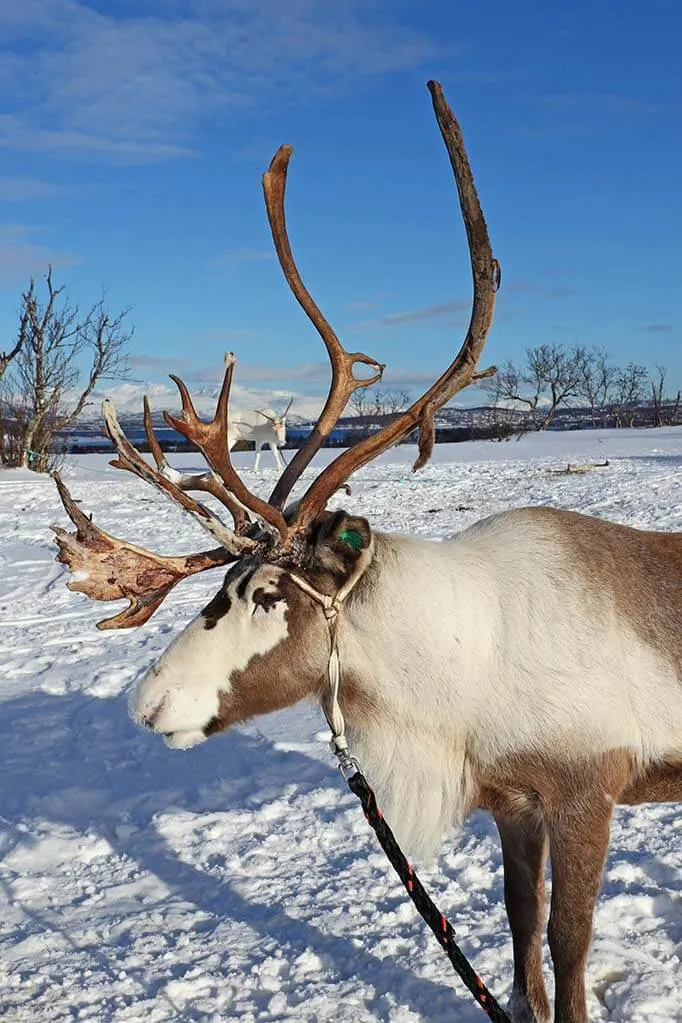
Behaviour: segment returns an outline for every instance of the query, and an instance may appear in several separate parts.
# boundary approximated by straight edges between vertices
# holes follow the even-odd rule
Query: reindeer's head
[[[277,447],[285,446],[286,440],[286,422],[289,411],[293,402],[293,395],[288,403],[286,408],[282,414],[278,416],[274,416],[260,409],[254,410],[271,424],[275,434]]]
[[[292,565],[286,558],[278,565],[261,557],[246,555],[229,568],[220,590],[194,620],[183,630],[158,662],[142,679],[130,705],[134,719],[165,736],[169,746],[182,747],[193,745],[237,722],[291,705],[323,690],[331,640],[323,607],[312,593],[334,595],[352,576],[361,558],[364,571],[371,561],[372,541],[367,520],[339,513],[325,515],[313,530],[301,565]]]
[[[182,411],[176,418],[164,412],[167,423],[198,446],[210,468],[201,475],[182,475],[169,466],[155,436],[149,406],[145,398],[145,427],[156,468],[146,461],[123,434],[110,401],[103,408],[107,431],[119,454],[113,463],[154,485],[192,514],[220,545],[216,549],[179,557],[162,557],[105,534],[80,511],[60,479],[56,479],[65,508],[78,530],[73,534],[57,528],[60,557],[75,573],[68,586],[101,600],[128,599],[129,607],[97,625],[102,629],[136,626],[148,620],[173,586],[184,577],[219,565],[231,565],[217,594],[142,679],[132,703],[133,716],[178,747],[190,746],[237,721],[291,704],[322,690],[330,651],[330,633],[323,606],[325,599],[338,598],[371,568],[374,542],[366,520],[326,511],[327,502],[353,472],[419,427],[419,455],[414,469],[426,464],[433,446],[435,412],[465,385],[495,371],[475,372],[492,320],[499,270],[493,256],[459,128],[437,83],[429,83],[436,115],[453,167],[469,244],[474,284],[473,310],[467,336],[451,366],[405,413],[330,462],[291,510],[283,511],[292,489],[333,428],[354,390],[377,383],[384,367],[365,354],[346,352],[301,280],[288,241],[284,211],[284,194],[291,147],[280,147],[263,179],[267,211],[279,260],[292,292],[316,327],[328,351],[332,368],[332,386],[315,428],[283,472],[267,502],[250,492],[232,466],[228,443],[228,404],[235,358],[229,354],[214,419],[207,423],[198,418],[185,383],[173,376],[182,398]],[[190,491],[206,491],[230,511],[235,525],[229,528],[215,512],[189,495]],[[372,367],[373,375],[360,379],[353,374],[358,363]],[[283,430],[288,407],[280,421]]]

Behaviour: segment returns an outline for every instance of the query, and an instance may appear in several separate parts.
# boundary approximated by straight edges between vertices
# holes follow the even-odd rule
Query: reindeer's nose
[[[163,708],[163,701],[152,711],[146,712],[137,716],[139,723],[144,727],[150,730],[155,730],[155,725]]]

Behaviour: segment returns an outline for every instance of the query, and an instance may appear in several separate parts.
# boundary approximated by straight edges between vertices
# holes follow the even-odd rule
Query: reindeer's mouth
[[[162,699],[153,711],[141,708],[135,704],[139,694],[135,694],[132,698],[130,706],[131,717],[140,725],[153,733],[161,736],[168,747],[174,749],[188,749],[205,741],[207,737],[203,728],[194,727],[183,729],[172,729],[164,728],[164,713],[167,709],[166,698]]]
[[[182,750],[191,748],[207,740],[203,730],[195,730],[167,732],[162,734],[165,743],[169,748]]]

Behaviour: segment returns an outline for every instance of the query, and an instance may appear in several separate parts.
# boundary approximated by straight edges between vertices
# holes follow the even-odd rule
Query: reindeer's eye
[[[268,612],[282,599],[279,594],[266,591],[258,587],[253,594],[253,615],[260,611]]]

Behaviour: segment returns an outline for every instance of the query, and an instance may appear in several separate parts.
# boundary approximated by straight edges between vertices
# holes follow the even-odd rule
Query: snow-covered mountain
[[[81,419],[83,423],[99,420],[102,400],[107,397],[113,401],[120,417],[130,419],[142,415],[144,394],[148,396],[155,418],[164,410],[176,413],[180,407],[179,393],[174,385],[157,382],[124,381],[98,387],[93,393]],[[231,393],[230,408],[233,413],[253,409],[283,411],[292,396],[292,391],[265,389],[252,389],[233,384]],[[188,387],[198,414],[210,416],[214,412],[220,389],[220,384],[205,384]],[[322,399],[315,397],[293,393],[293,402],[289,418],[293,422],[317,417],[322,404]]]

